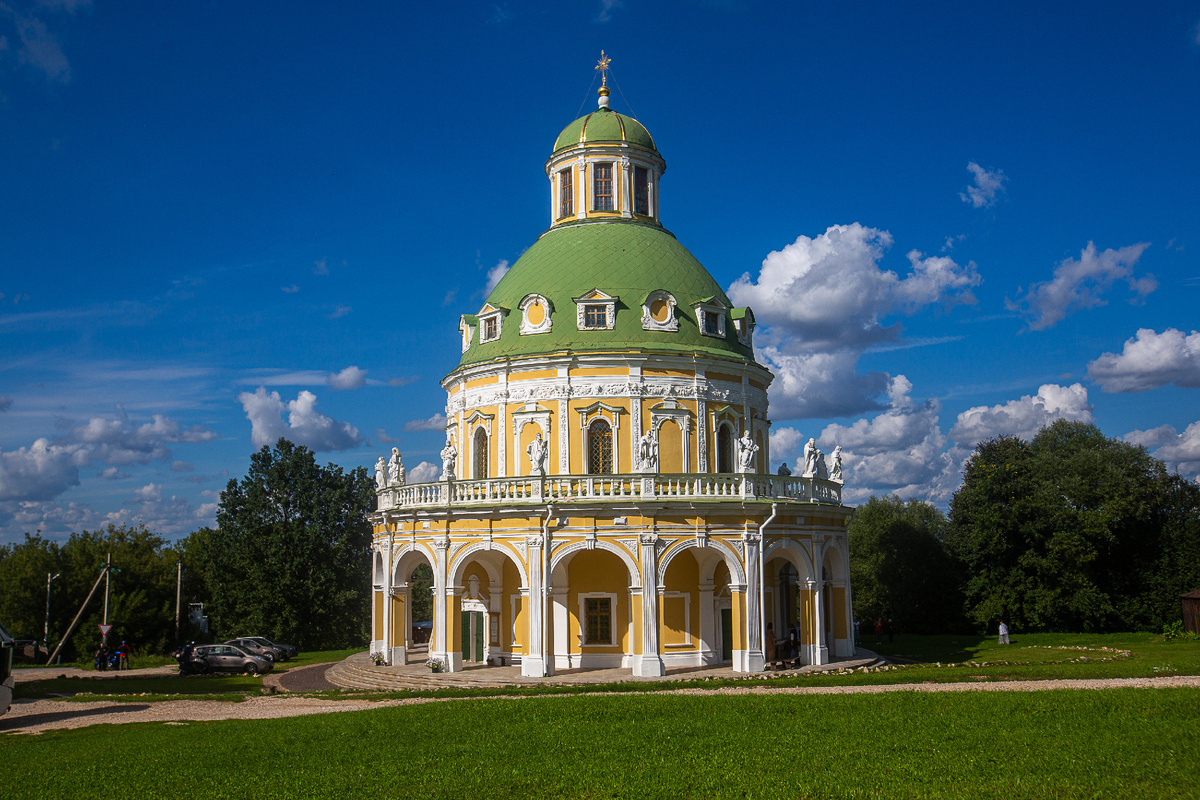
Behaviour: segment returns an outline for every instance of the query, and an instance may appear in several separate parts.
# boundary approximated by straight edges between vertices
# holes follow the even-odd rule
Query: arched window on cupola
[[[588,428],[588,474],[611,474],[613,470],[613,441],[612,430],[607,421],[597,418]]]
[[[472,454],[473,478],[481,480],[489,477],[488,472],[489,463],[488,454],[488,438],[486,429],[482,425],[476,429],[473,438]]]
[[[731,473],[736,471],[734,467],[735,461],[734,436],[732,427],[727,423],[722,423],[718,429],[717,436],[717,473]]]

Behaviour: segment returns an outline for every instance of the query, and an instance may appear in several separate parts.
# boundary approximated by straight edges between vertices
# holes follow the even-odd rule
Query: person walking
[[[1009,631],[1007,624],[1002,620],[999,625],[999,644],[1004,645],[1010,644]]]
[[[877,618],[875,622],[875,644],[882,644],[883,623],[881,618]]]

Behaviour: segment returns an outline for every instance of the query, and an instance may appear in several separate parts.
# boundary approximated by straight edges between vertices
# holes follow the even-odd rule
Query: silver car
[[[274,665],[273,661],[248,652],[240,647],[227,644],[217,644],[213,645],[203,645],[195,647],[192,656],[192,662],[199,662],[203,672],[243,672],[248,675],[254,675],[272,670]]]

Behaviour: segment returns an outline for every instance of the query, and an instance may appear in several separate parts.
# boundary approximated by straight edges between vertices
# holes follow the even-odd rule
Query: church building
[[[772,373],[753,358],[754,312],[736,306],[698,260],[663,226],[658,194],[667,165],[646,126],[612,109],[605,84],[596,110],[568,124],[557,137],[545,166],[552,213],[549,227],[512,267],[477,310],[458,318],[462,357],[445,378],[447,427],[441,480],[407,484],[396,452],[391,467],[377,465],[378,509],[374,514],[372,652],[397,665],[411,660],[413,570],[424,563],[433,569],[434,619],[428,654],[454,672],[473,662],[518,665],[527,677],[576,668],[625,668],[640,676],[655,676],[672,667],[726,664],[741,672],[763,671],[768,638],[786,640],[793,626],[799,633],[801,662],[816,665],[853,654],[847,530],[852,510],[842,504],[840,450],[829,464],[811,442],[796,475],[770,474],[768,395]]]

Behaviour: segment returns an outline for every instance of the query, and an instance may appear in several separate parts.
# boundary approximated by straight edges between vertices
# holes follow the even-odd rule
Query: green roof
[[[547,333],[520,335],[521,312],[515,311],[505,319],[499,340],[481,343],[476,336],[459,365],[479,363],[495,358],[541,354],[568,350],[581,352],[620,349],[649,350],[682,353],[696,352],[753,361],[753,351],[739,342],[732,325],[727,325],[724,339],[701,335],[692,306],[706,298],[717,298],[727,306],[732,305],[718,283],[685,247],[661,227],[635,222],[604,221],[560,225],[547,231],[523,254],[486,299],[492,305],[517,309],[527,294],[541,294],[553,304],[552,330]],[[575,299],[595,289],[617,296],[614,330],[578,330]],[[647,331],[642,328],[642,299],[658,288],[672,293],[677,303],[678,331]]]
[[[554,152],[583,143],[606,142],[626,142],[638,145],[657,152],[653,139],[645,127],[636,119],[602,108],[569,124],[559,135],[554,146]]]

